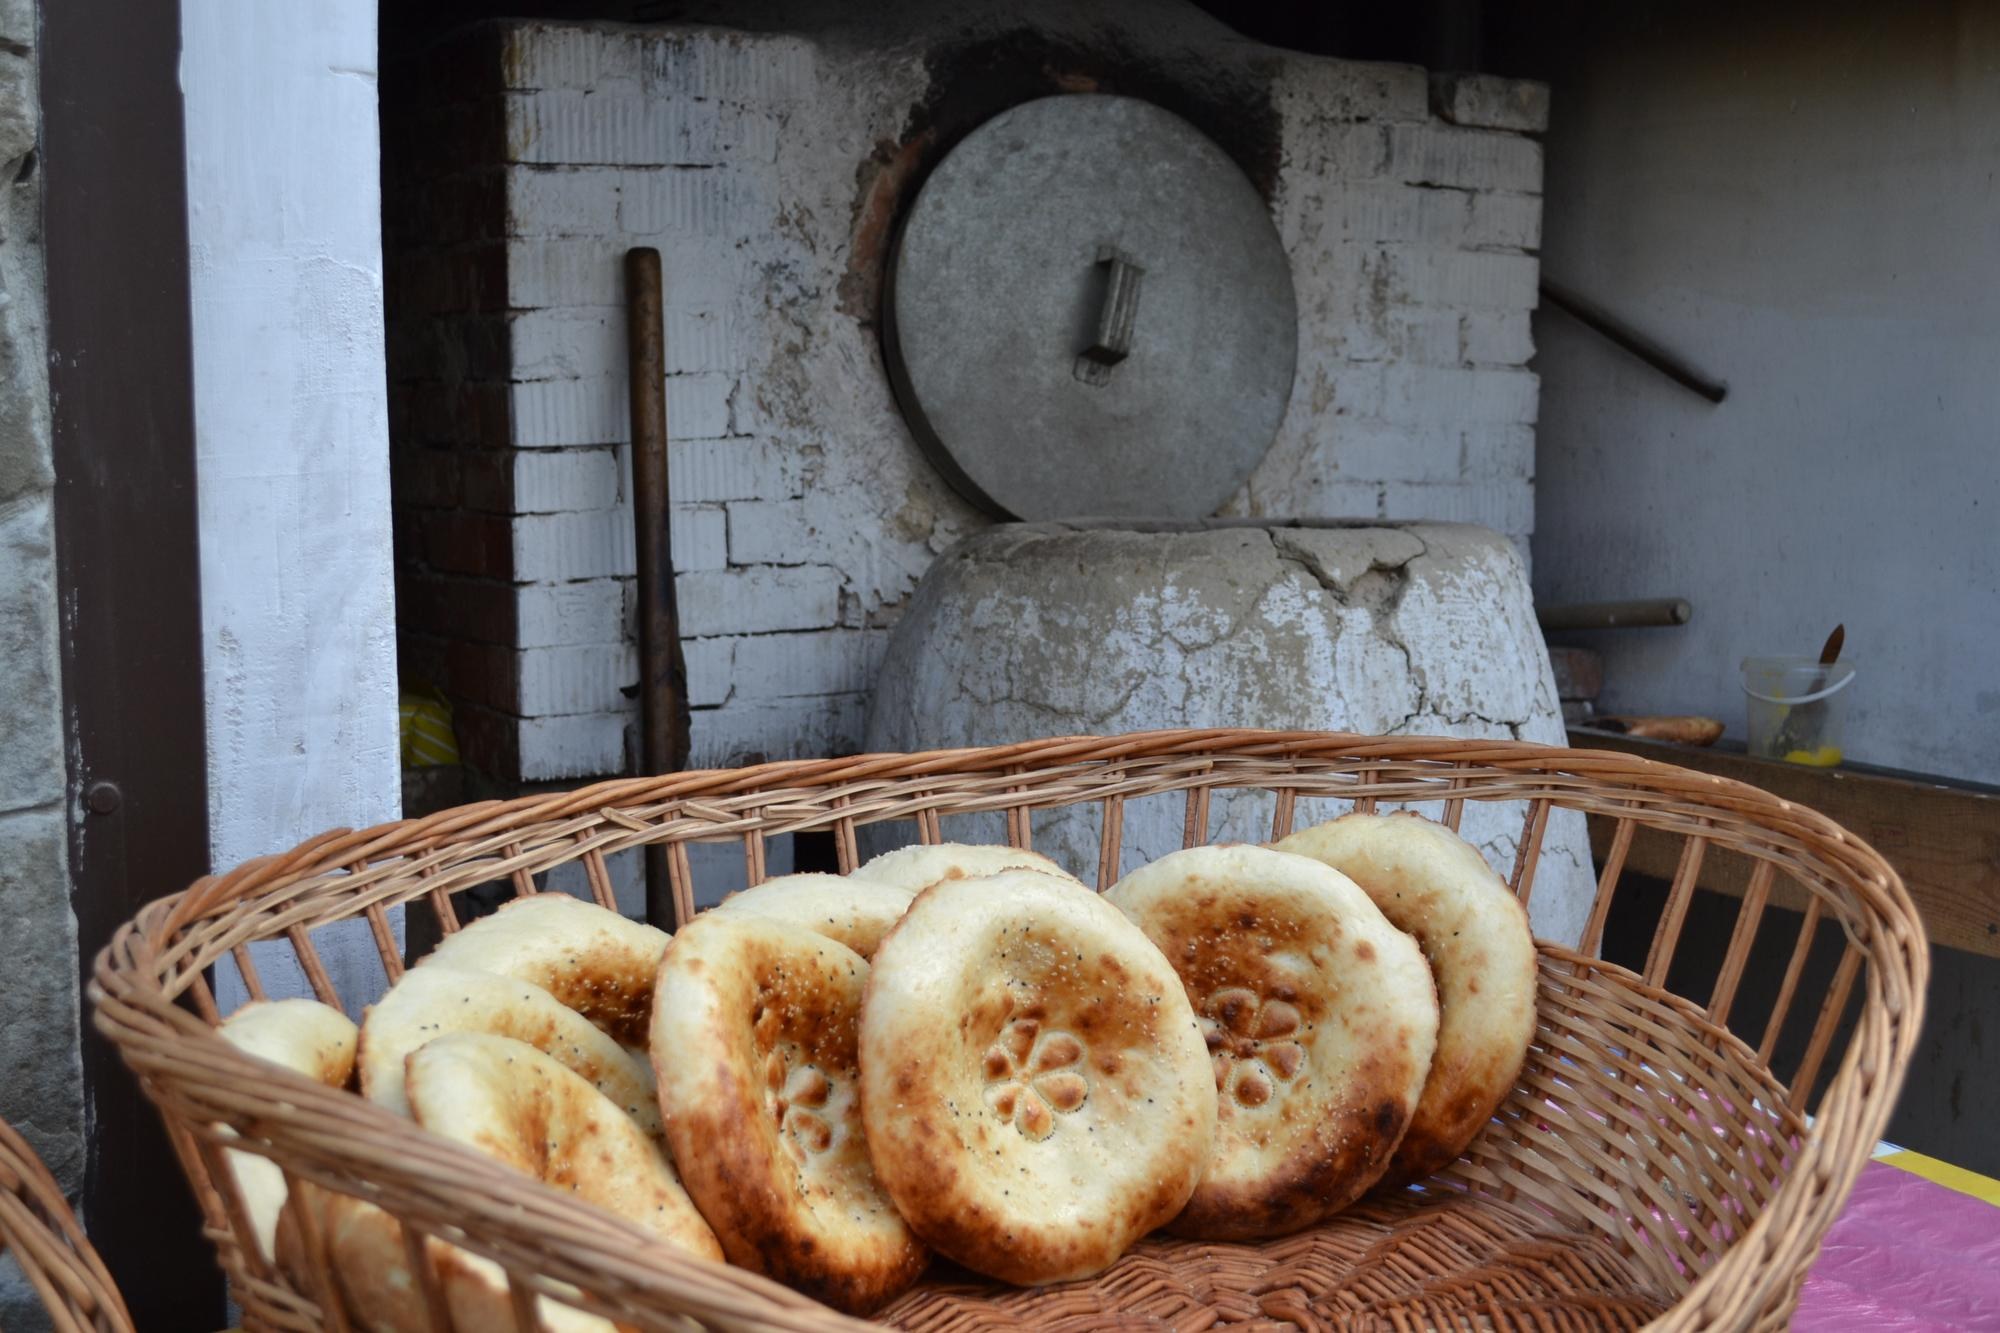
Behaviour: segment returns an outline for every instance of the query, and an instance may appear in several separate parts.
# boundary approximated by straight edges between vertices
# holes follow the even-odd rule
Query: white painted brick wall
[[[859,163],[899,137],[930,76],[919,51],[824,47],[793,36],[523,22],[506,39],[508,399],[521,643],[523,706],[546,711],[519,724],[524,777],[585,777],[623,766],[632,708],[616,691],[631,680],[631,532],[622,257],[630,245],[656,245],[663,255],[675,551],[697,764],[816,754],[853,747],[887,626],[936,552],[986,522],[947,489],[913,446],[880,370],[878,333],[843,307]],[[1532,529],[1535,381],[1527,319],[1539,276],[1541,147],[1490,123],[1535,116],[1540,91],[1499,80],[1436,84],[1415,68],[1273,55],[1284,168],[1274,205],[1301,297],[1300,359],[1291,410],[1270,455],[1229,513],[1461,518],[1494,525],[1521,543]]]

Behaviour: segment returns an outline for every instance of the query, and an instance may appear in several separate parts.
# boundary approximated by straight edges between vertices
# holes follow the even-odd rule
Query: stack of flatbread
[[[342,1087],[639,1225],[671,1247],[769,1275],[846,1312],[873,1311],[916,1282],[935,1253],[1006,1283],[1042,1284],[1095,1275],[1153,1230],[1209,1240],[1258,1240],[1317,1225],[1371,1189],[1415,1183],[1457,1159],[1513,1088],[1535,1027],[1536,961],[1524,910],[1472,846],[1421,816],[1351,814],[1267,846],[1213,845],[1169,854],[1096,894],[1047,857],[1014,848],[949,844],[901,848],[843,875],[786,875],[730,897],[673,936],[556,893],[522,898],[448,936],[355,1024],[310,1000],[248,1004],[223,1025],[224,1038],[299,1075]],[[375,1331],[425,1327],[427,1303],[441,1297],[461,1330],[505,1322],[512,1301],[503,1269],[436,1238],[419,1255],[390,1215],[364,1200],[314,1191],[288,1209],[284,1177],[264,1158],[229,1152],[253,1245],[291,1274],[305,1272],[296,1212],[311,1208],[351,1323]],[[541,1320],[552,1330],[613,1328],[579,1294],[574,1303],[541,1297]]]

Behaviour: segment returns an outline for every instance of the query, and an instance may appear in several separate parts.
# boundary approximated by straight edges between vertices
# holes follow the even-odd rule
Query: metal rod
[[[1728,394],[1727,385],[1704,376],[1683,360],[1563,286],[1543,276],[1540,282],[1540,293],[1550,304],[1687,389],[1712,403],[1721,404]]]
[[[670,496],[668,464],[661,257],[655,248],[628,249],[626,262],[629,380],[640,659],[641,767],[646,775],[678,771],[685,766],[690,749],[685,665],[680,641],[671,542]],[[670,929],[675,919],[666,845],[653,843],[645,849],[647,920]]]
[[[1544,631],[1676,626],[1688,623],[1691,618],[1691,603],[1683,597],[1590,603],[1547,604],[1537,607],[1538,624]]]

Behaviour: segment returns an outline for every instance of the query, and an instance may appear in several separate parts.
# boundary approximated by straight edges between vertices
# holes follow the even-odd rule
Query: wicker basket
[[[1782,1328],[1810,1262],[1885,1124],[1917,1037],[1928,960],[1922,928],[1901,882],[1877,854],[1826,818],[1745,786],[1626,756],[1493,742],[1242,731],[1177,731],[915,755],[882,755],[610,782],[568,793],[472,806],[366,831],[331,833],[148,906],[96,961],[96,1017],[162,1111],[251,1328],[347,1328],[308,1210],[291,1210],[308,1242],[295,1280],[256,1253],[221,1158],[224,1143],[269,1155],[291,1176],[378,1202],[407,1225],[494,1259],[509,1270],[520,1328],[533,1328],[533,1297],[573,1283],[592,1307],[642,1329],[801,1329],[857,1326],[794,1293],[743,1271],[684,1258],[626,1224],[364,1102],[259,1064],[212,1034],[219,1017],[205,970],[233,959],[251,995],[263,993],[249,943],[281,941],[321,999],[355,1007],[401,975],[388,909],[422,900],[455,930],[455,897],[484,884],[526,894],[552,866],[579,860],[600,903],[613,904],[607,858],[665,842],[679,920],[693,913],[689,842],[739,842],[750,882],[762,879],[768,837],[831,829],[844,867],[854,864],[857,825],[911,820],[925,842],[985,819],[1028,846],[1037,812],[1088,802],[1101,809],[1100,886],[1117,877],[1126,803],[1141,800],[1184,808],[1188,844],[1210,837],[1210,798],[1221,789],[1261,789],[1274,835],[1347,809],[1406,804],[1456,825],[1465,802],[1513,802],[1523,820],[1511,885],[1527,899],[1552,805],[1610,817],[1616,828],[1581,951],[1542,945],[1539,1031],[1517,1090],[1459,1163],[1419,1189],[1365,1202],[1314,1231],[1258,1246],[1148,1240],[1096,1281],[1023,1292],[942,1270],[880,1317],[920,1329],[1264,1326],[1314,1328]],[[1731,863],[1748,884],[1721,969],[1689,999],[1665,988],[1701,870]],[[360,995],[337,993],[313,937],[348,920],[372,934],[382,963]],[[1619,881],[1632,837],[1683,838],[1679,872],[1661,902]],[[1634,905],[1657,918],[1638,972],[1596,958],[1615,901],[1620,938],[1631,938]],[[1790,961],[1767,1013],[1751,1015],[1745,965],[1774,946]],[[1783,1077],[1771,1066],[1778,1050],[1801,1051]],[[1832,1062],[1813,1118],[1807,1100]],[[1813,1001],[1792,1014],[1805,975]]]
[[[13,1128],[0,1120],[0,1254],[11,1254],[25,1279],[41,1301],[56,1333],[132,1333],[132,1322],[120,1294],[96,1252],[80,1228],[58,1184],[35,1152]]]

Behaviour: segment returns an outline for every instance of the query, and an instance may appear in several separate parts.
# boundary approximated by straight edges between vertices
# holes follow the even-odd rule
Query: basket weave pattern
[[[1928,959],[1921,925],[1899,880],[1877,854],[1829,820],[1749,787],[1626,756],[1497,742],[1242,731],[1174,731],[913,755],[881,755],[625,780],[560,794],[470,806],[370,830],[331,833],[149,905],[99,957],[91,990],[99,1029],[115,1042],[164,1116],[250,1328],[348,1328],[311,1211],[291,1208],[304,1258],[283,1274],[256,1252],[222,1157],[223,1144],[269,1155],[293,1178],[369,1199],[401,1218],[412,1248],[431,1235],[494,1259],[509,1271],[520,1328],[534,1329],[533,1298],[574,1284],[590,1307],[638,1329],[810,1329],[859,1326],[759,1276],[683,1257],[627,1225],[363,1101],[263,1065],[220,1040],[206,968],[234,963],[253,998],[264,993],[248,944],[285,944],[322,1001],[370,1001],[402,974],[388,909],[421,901],[454,931],[457,896],[486,883],[534,893],[538,874],[578,860],[599,903],[615,907],[607,858],[666,844],[678,921],[695,912],[689,842],[739,842],[749,883],[763,879],[768,838],[830,829],[844,870],[855,863],[857,825],[899,819],[933,843],[968,816],[1003,822],[1008,842],[1031,846],[1036,811],[1091,802],[1102,812],[1098,886],[1117,879],[1127,801],[1184,801],[1187,845],[1206,842],[1217,789],[1267,792],[1273,837],[1344,810],[1408,806],[1456,826],[1465,801],[1515,803],[1523,819],[1510,885],[1526,901],[1552,806],[1618,820],[1589,924],[1577,950],[1542,944],[1538,1032],[1518,1089],[1459,1162],[1415,1192],[1369,1200],[1305,1234],[1251,1247],[1150,1239],[1093,1282],[1018,1291],[941,1268],[882,1317],[910,1329],[1196,1327],[1236,1323],[1277,1328],[1782,1328],[1810,1262],[1885,1124],[1917,1037]],[[1705,856],[1746,856],[1754,868],[1721,969],[1698,1001],[1664,988]],[[1639,973],[1597,960],[1635,826],[1682,836],[1685,849]],[[372,994],[339,995],[314,944],[314,932],[349,919],[367,923],[383,965]],[[1736,1002],[1753,944],[1778,929],[1797,935],[1775,1002],[1759,1024]],[[1841,928],[1840,958],[1816,1010],[1792,1012],[1821,922]],[[1802,1055],[1783,1081],[1771,1066],[1780,1035],[1811,1019]],[[1803,922],[1766,910],[1783,893],[1804,893]]]
[[[0,1120],[0,1253],[10,1254],[45,1308],[55,1333],[132,1333],[132,1322],[116,1286],[78,1224],[56,1180],[25,1140],[10,1126]]]

